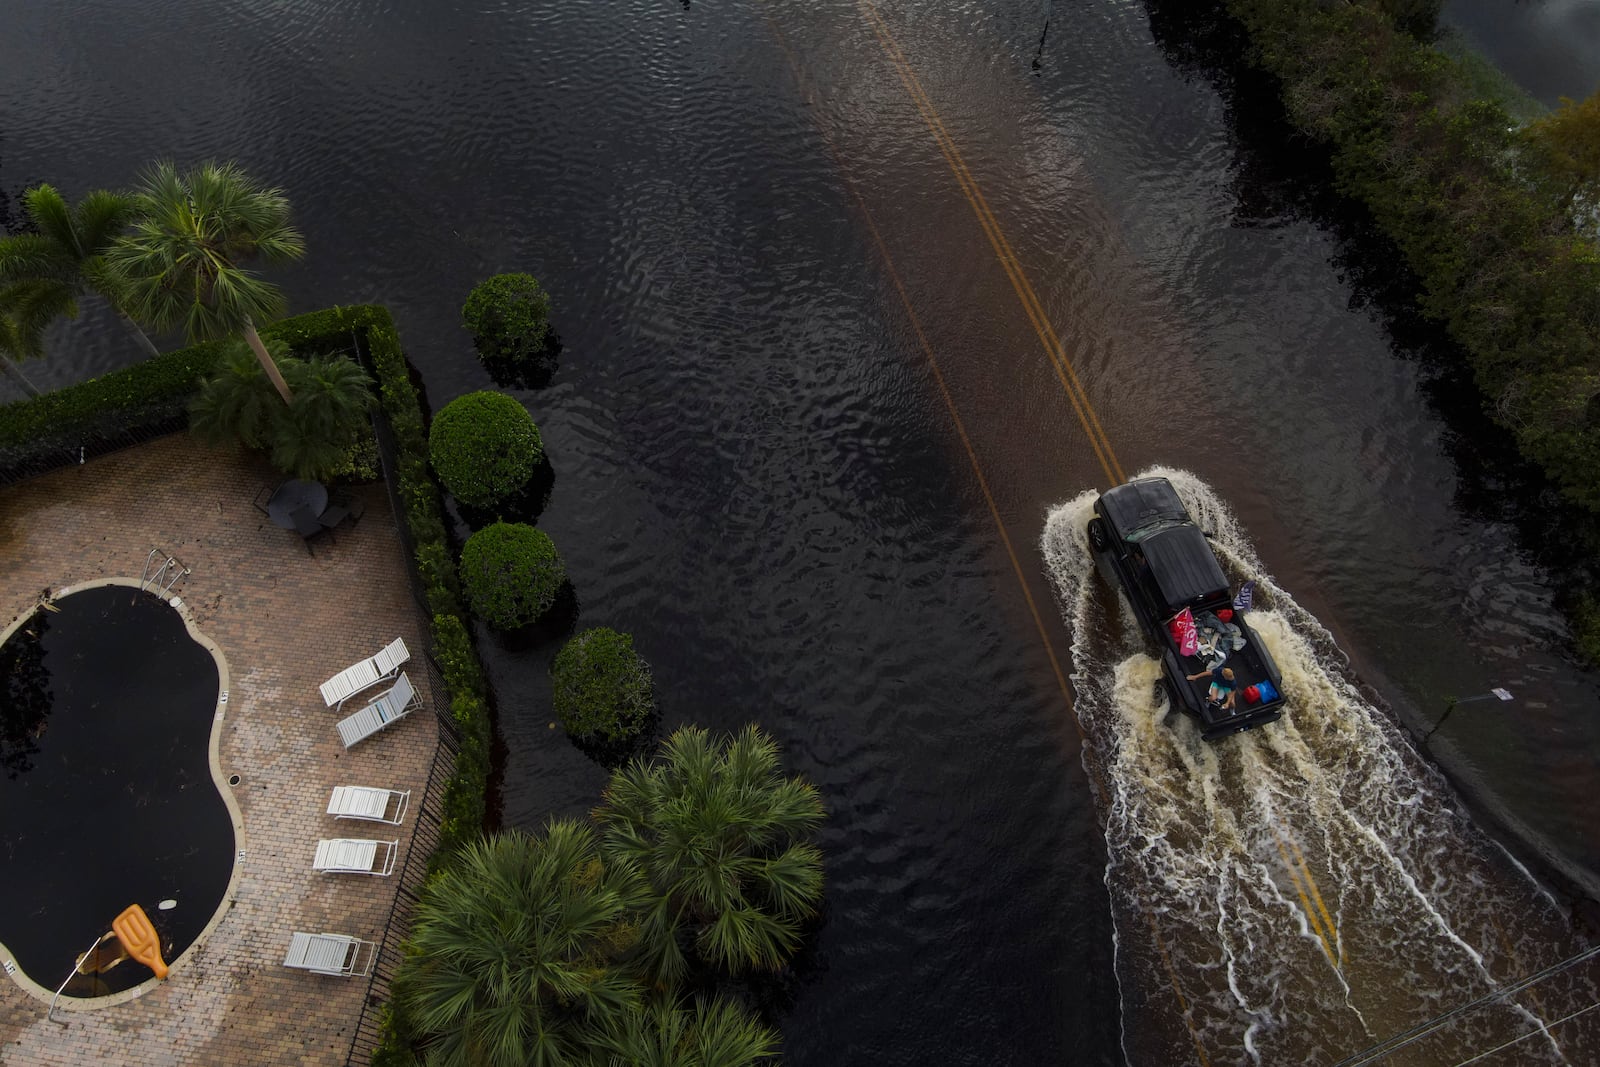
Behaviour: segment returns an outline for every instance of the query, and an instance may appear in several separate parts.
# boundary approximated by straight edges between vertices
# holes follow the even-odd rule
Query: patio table
[[[286,529],[296,529],[294,513],[303,509],[314,517],[319,516],[326,510],[328,502],[328,489],[319,482],[296,479],[288,481],[279,486],[267,503],[267,512],[273,524]]]

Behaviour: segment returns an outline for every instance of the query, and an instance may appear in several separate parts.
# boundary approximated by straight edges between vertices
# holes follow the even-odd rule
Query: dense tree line
[[[1418,305],[1425,315],[1443,324],[1465,352],[1490,417],[1578,510],[1600,518],[1600,93],[1519,128],[1499,102],[1480,98],[1462,68],[1428,43],[1436,7],[1430,0],[1223,0],[1251,38],[1251,60],[1277,78],[1290,123],[1330,149],[1337,189],[1363,203],[1419,280]],[[1592,656],[1600,650],[1600,633],[1587,596],[1576,597],[1580,639]]]

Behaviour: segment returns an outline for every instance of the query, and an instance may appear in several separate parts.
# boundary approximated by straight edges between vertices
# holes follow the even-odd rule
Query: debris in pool
[[[171,910],[177,907],[177,900],[169,898],[159,902],[158,906],[158,910]]]

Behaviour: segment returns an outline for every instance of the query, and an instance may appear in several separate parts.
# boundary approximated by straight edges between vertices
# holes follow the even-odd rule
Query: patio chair
[[[294,932],[283,966],[325,975],[363,977],[369,974],[377,952],[376,943],[345,935]]]
[[[376,698],[363,709],[339,722],[337,728],[342,741],[346,749],[383,729],[407,715],[419,705],[420,701],[406,674],[401,672],[394,686]]]
[[[323,526],[309,510],[302,508],[291,513],[290,517],[294,524],[295,531],[301,536],[309,554],[314,555],[314,551],[311,544],[312,539],[317,536],[325,534],[332,539],[333,535],[331,528]]]
[[[339,524],[350,516],[348,509],[336,504],[330,504],[317,518],[318,524],[330,531],[335,530]]]
[[[402,638],[396,638],[377,653],[343,670],[321,685],[320,690],[326,705],[332,707],[340,705],[350,697],[371,686],[394,677],[400,666],[409,660],[409,652]]]
[[[392,825],[401,825],[409,801],[410,791],[398,791],[368,787],[348,786],[337,786],[333,790],[326,812],[338,819],[355,819],[380,822]],[[392,817],[388,814],[392,803],[395,807]]]
[[[276,487],[268,485],[259,489],[252,502],[253,506],[264,515],[270,516],[270,512],[267,506],[267,502],[271,497]]]
[[[313,862],[313,870],[329,873],[365,874],[386,877],[393,873],[398,849],[398,840],[384,841],[369,839],[323,839],[318,843]]]

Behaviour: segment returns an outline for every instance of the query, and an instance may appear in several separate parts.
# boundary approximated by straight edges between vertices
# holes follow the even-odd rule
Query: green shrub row
[[[175,417],[184,417],[198,378],[212,373],[226,344],[205,343],[148,359],[137,365],[36,397],[0,406],[0,460],[9,465],[68,449],[100,436],[148,428]]]
[[[464,608],[439,494],[429,472],[427,434],[421,407],[392,321],[383,309],[373,307],[374,319],[366,329],[368,350],[378,379],[380,401],[394,440],[398,491],[415,548],[415,557],[431,612],[434,653],[449,694],[449,713],[462,740],[454,771],[445,789],[441,843],[429,866],[443,862],[455,849],[481,835],[484,823],[492,734],[488,702],[488,686],[463,618]]]
[[[0,406],[0,459],[10,463],[74,446],[86,437],[137,430],[186,414],[200,378],[213,374],[230,341],[204,342],[147,359],[129,367],[31,398]],[[260,331],[262,339],[283,341],[300,357],[348,350],[355,332],[381,321],[393,329],[388,312],[378,307],[331,308],[276,322]]]

